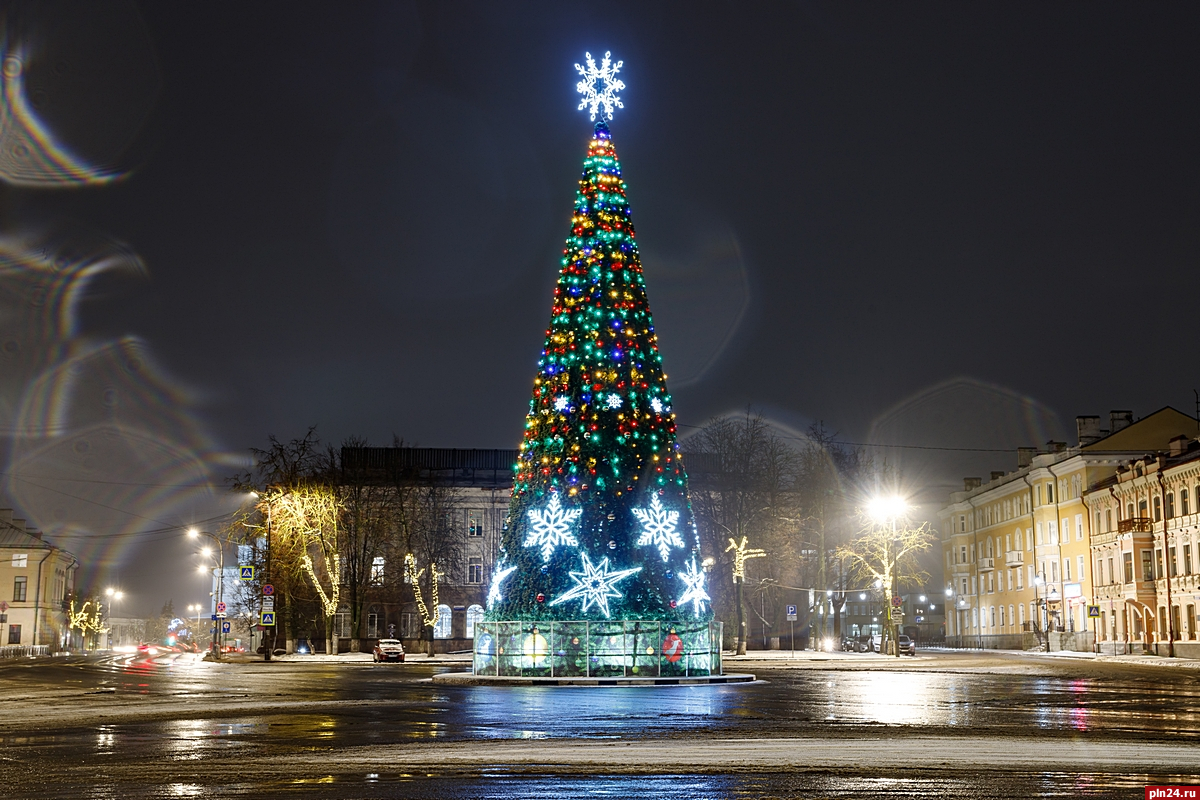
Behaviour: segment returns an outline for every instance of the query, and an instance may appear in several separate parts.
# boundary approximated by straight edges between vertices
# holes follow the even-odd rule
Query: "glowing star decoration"
[[[693,612],[697,617],[703,612],[705,601],[712,601],[705,589],[705,575],[703,570],[698,569],[694,555],[683,572],[678,576],[683,580],[687,587],[683,595],[677,601],[680,606],[688,602],[693,602]]]
[[[512,566],[501,568],[503,566],[502,562],[497,564],[496,569],[493,575],[489,589],[487,600],[487,606],[488,610],[492,609],[496,603],[502,600],[500,589],[502,582],[518,567]]]
[[[656,414],[662,414],[664,407],[662,401],[657,397],[652,399],[650,403],[651,407]]]
[[[636,508],[632,509],[633,513],[642,524],[644,530],[636,543],[637,546],[653,545],[657,547],[664,563],[668,560],[670,546],[684,548],[684,543],[676,529],[680,515],[678,511],[669,511],[663,507],[656,493],[652,498],[649,510]]]
[[[622,397],[614,393],[609,393],[606,398],[606,404],[608,409],[617,409],[621,407],[623,403]]]
[[[609,572],[609,561],[607,557],[594,567],[585,551],[581,553],[583,572],[569,572],[571,578],[576,582],[575,586],[562,595],[550,602],[551,607],[575,598],[582,598],[582,613],[586,613],[594,604],[607,619],[611,616],[608,601],[611,598],[619,599],[624,596],[614,588],[615,584],[624,579],[641,571],[641,567],[613,572]]]
[[[582,509],[563,510],[557,493],[552,491],[550,500],[545,510],[529,510],[528,515],[531,522],[530,530],[523,543],[526,547],[540,546],[543,561],[548,562],[556,546],[560,545],[579,546],[578,541],[570,531],[570,527],[582,513]]]
[[[585,53],[587,68],[578,64],[574,66],[583,79],[577,84],[577,91],[584,96],[577,110],[589,109],[590,119],[594,122],[601,106],[604,110],[601,116],[611,120],[614,108],[623,108],[623,104],[616,94],[626,88],[625,84],[616,77],[623,64],[623,60],[611,65],[611,52],[606,52],[598,70],[591,53]],[[597,90],[597,81],[602,81],[603,89]]]
[[[569,404],[569,400],[563,396],[557,397],[554,402],[554,406],[557,411],[562,411],[567,409]]]

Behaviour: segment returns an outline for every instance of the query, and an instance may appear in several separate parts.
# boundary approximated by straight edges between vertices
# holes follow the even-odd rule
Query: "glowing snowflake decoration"
[[[525,547],[540,546],[543,562],[548,562],[556,546],[561,545],[578,546],[578,541],[570,531],[570,527],[581,514],[581,509],[563,510],[557,492],[552,492],[550,501],[544,510],[530,510],[528,514],[532,526],[523,543]]]
[[[584,96],[577,110],[589,109],[590,119],[594,122],[601,106],[604,110],[601,116],[611,120],[614,108],[623,108],[623,104],[616,94],[626,88],[625,84],[616,77],[624,62],[620,60],[614,64],[610,63],[611,52],[606,52],[598,70],[591,53],[585,53],[587,66],[574,65],[583,79],[577,84],[577,91]],[[597,90],[597,81],[603,81],[603,89]]]
[[[593,566],[586,552],[581,552],[583,571],[568,573],[577,584],[562,595],[550,602],[551,606],[559,604],[573,599],[582,598],[582,613],[586,613],[594,604],[606,618],[610,618],[609,599],[623,597],[622,593],[614,588],[616,583],[640,571],[641,567],[613,572],[609,572],[609,561],[606,556],[598,565]]]
[[[651,400],[650,404],[653,410],[657,414],[662,414],[664,407],[662,401],[656,397]]]
[[[495,604],[503,600],[500,590],[501,584],[512,572],[516,570],[516,566],[503,567],[503,562],[496,564],[496,569],[492,577],[487,599],[487,609],[491,610]]]
[[[622,397],[614,393],[609,393],[606,398],[607,409],[617,409],[621,407],[623,403]]]
[[[561,411],[566,410],[569,404],[569,400],[564,396],[560,396],[554,400],[554,407],[557,411]]]
[[[653,545],[657,547],[664,563],[668,560],[670,546],[684,548],[684,543],[676,529],[680,515],[678,511],[669,511],[663,507],[656,493],[652,498],[650,509],[632,509],[633,513],[642,524],[644,530],[636,543],[637,546]]]
[[[679,577],[685,582],[687,588],[683,596],[678,599],[677,603],[681,606],[688,602],[693,602],[693,613],[698,616],[704,611],[704,602],[712,600],[705,590],[705,575],[703,571],[697,568],[695,556],[693,556],[684,572],[680,573]]]

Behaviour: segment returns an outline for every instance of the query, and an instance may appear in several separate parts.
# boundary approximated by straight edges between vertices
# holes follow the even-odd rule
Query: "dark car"
[[[394,639],[380,639],[374,648],[373,653],[373,660],[376,662],[387,661],[404,662],[405,656],[401,641]]]
[[[906,654],[911,656],[915,656],[916,645],[914,640],[905,635],[900,635],[897,640],[898,644],[898,649],[901,654]]]

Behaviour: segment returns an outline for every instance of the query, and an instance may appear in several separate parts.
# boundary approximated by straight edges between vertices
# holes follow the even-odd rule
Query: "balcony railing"
[[[1123,519],[1118,522],[1118,533],[1143,532],[1152,532],[1152,520],[1148,517],[1132,517],[1134,518]]]
[[[1020,551],[1009,551],[1005,557],[1005,563],[1007,567],[1018,567],[1024,565],[1024,553]]]
[[[994,558],[988,557],[982,557],[978,559],[978,564],[977,569],[979,572],[992,571],[995,569],[994,562]]]

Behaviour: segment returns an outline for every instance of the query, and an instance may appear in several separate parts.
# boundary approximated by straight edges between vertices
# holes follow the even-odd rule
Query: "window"
[[[467,608],[466,613],[466,638],[474,638],[475,634],[475,626],[483,620],[484,610],[480,605],[474,604]]]
[[[470,537],[480,537],[484,535],[484,529],[482,520],[472,515],[468,515],[467,535]]]
[[[1162,578],[1164,569],[1163,557],[1163,553],[1161,549],[1155,549],[1155,570],[1154,575],[1156,579]]]
[[[1019,590],[1023,589],[1023,574],[1019,568],[1013,571],[1015,572],[1016,584],[1016,589]]]
[[[1033,551],[1033,536],[1032,529],[1026,529],[1026,550]]]
[[[1028,582],[1033,586],[1034,580],[1034,566],[1031,564],[1027,566],[1028,578]]]
[[[1131,519],[1135,516],[1134,507],[1133,503],[1129,503],[1127,507],[1127,518]]]
[[[1054,489],[1053,482],[1046,482],[1046,503],[1054,503]]]
[[[961,559],[960,563],[967,563],[967,548],[964,544],[961,548]]]
[[[27,589],[27,576],[18,576],[14,579],[13,602],[25,602]]]
[[[1141,554],[1143,581],[1154,581],[1154,576],[1152,555],[1150,550],[1142,550]]]
[[[1019,613],[1019,621],[1022,626],[1024,625],[1026,621],[1025,606],[1020,604],[1017,608]]]
[[[1165,496],[1165,510],[1167,519],[1173,519],[1175,515],[1175,502],[1173,493],[1167,493]]]
[[[338,611],[334,617],[334,634],[339,638],[349,638],[353,635],[351,629],[351,614],[347,611]]]
[[[1011,534],[1005,536],[1005,544],[1004,551],[1007,552],[1012,550],[1012,538]]]
[[[1181,515],[1187,515],[1190,513],[1189,506],[1189,493],[1187,488],[1182,488],[1179,493],[1180,495],[1180,499]]]
[[[1133,554],[1128,552],[1123,554],[1123,563],[1124,583],[1134,583]]]
[[[1013,589],[1013,574],[1014,570],[1008,570],[1007,581],[1007,589],[1012,592]]]
[[[21,624],[10,624],[8,631],[8,644],[13,645],[21,645]]]
[[[1192,550],[1190,546],[1185,545],[1183,549],[1184,553],[1184,566],[1185,574],[1191,575],[1193,571]]]
[[[451,608],[444,604],[438,606],[438,616],[437,621],[434,626],[434,639],[449,639],[452,635],[452,627],[453,617]]]
[[[1048,544],[1053,545],[1058,545],[1058,532],[1057,521],[1052,520],[1047,522],[1047,526]]]
[[[1144,518],[1148,517],[1147,506],[1147,501],[1143,499],[1139,501],[1138,506],[1138,516]]]
[[[1176,577],[1178,573],[1177,547],[1173,545],[1169,551],[1169,571],[1171,577]]]
[[[992,606],[990,609],[990,622],[989,627],[996,627],[996,607]]]
[[[28,565],[28,553],[14,553],[12,556],[11,566],[15,568],[26,568]]]
[[[1039,546],[1044,544],[1043,529],[1043,523],[1039,520],[1036,525],[1037,531],[1037,543]]]
[[[470,558],[468,568],[468,584],[481,584],[483,579],[482,574],[483,566],[481,558]]]
[[[1116,574],[1114,568],[1114,560],[1111,556],[1108,559],[1108,569],[1109,583],[1114,584],[1118,582]]]
[[[1075,525],[1076,541],[1081,541],[1084,535],[1083,526],[1083,515],[1078,513],[1075,517]]]
[[[965,515],[960,515],[960,532],[965,532],[966,528],[965,523],[965,519],[966,519]]]
[[[1155,522],[1162,520],[1162,508],[1161,497],[1157,496],[1153,500],[1153,518]]]
[[[381,556],[377,556],[373,558],[370,577],[373,584],[381,584],[384,580],[386,560]]]
[[[379,614],[374,611],[368,613],[367,618],[367,638],[379,638]]]
[[[1106,532],[1112,530],[1112,509],[1105,509],[1105,524],[1104,529]]]
[[[1071,562],[1069,557],[1063,559],[1063,581],[1071,581]]]
[[[1004,627],[1006,623],[1005,620],[1005,609],[1003,605],[1000,608],[1000,627]]]

